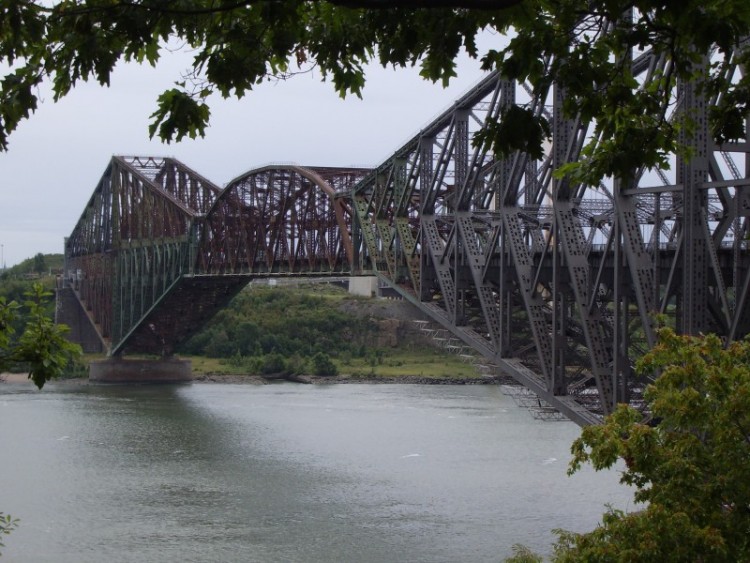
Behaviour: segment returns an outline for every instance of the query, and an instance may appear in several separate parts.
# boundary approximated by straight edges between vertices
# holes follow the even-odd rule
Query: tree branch
[[[172,8],[168,5],[156,4],[134,0],[125,0],[114,4],[104,5],[90,5],[86,4],[58,11],[56,6],[51,7],[37,6],[41,11],[55,13],[56,17],[70,16],[98,12],[108,12],[122,8],[138,9],[165,14],[188,15],[202,15],[232,11],[257,4],[271,3],[277,0],[239,0],[233,3],[196,9]],[[403,8],[416,9],[433,9],[437,8],[448,9],[455,8],[481,10],[504,10],[521,4],[524,0],[310,0],[315,2],[326,1],[336,6],[355,9],[359,8],[376,10],[381,9]]]
[[[426,9],[441,8],[455,8],[485,10],[504,10],[521,4],[524,0],[326,0],[330,3],[338,6],[352,8],[380,9],[401,8],[422,8]]]

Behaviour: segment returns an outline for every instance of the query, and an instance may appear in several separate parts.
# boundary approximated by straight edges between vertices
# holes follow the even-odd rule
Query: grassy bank
[[[351,380],[386,378],[390,379],[407,378],[418,378],[442,380],[450,379],[477,380],[484,379],[472,365],[463,362],[456,356],[444,353],[436,349],[425,348],[416,350],[393,349],[374,357],[364,358],[335,359],[334,362],[341,376],[348,376]],[[194,375],[199,376],[249,375],[246,370],[227,359],[211,358],[199,356],[184,356],[191,361]]]
[[[396,382],[400,378],[410,381],[417,379],[443,381],[448,380],[479,381],[485,379],[473,365],[463,362],[456,356],[435,348],[422,347],[413,349],[395,348],[381,351],[368,357],[345,357],[334,360],[340,379],[352,381],[385,379]],[[216,376],[254,377],[258,375],[250,372],[232,359],[182,355],[180,357],[191,361],[193,374],[197,378]],[[90,362],[105,359],[105,355],[87,354],[76,369],[68,374],[68,378],[88,377],[87,367]]]

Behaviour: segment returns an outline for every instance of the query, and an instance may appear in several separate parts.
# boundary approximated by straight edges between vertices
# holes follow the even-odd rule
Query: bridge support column
[[[351,276],[349,279],[349,293],[357,296],[372,297],[378,296],[378,278],[375,276]]]
[[[188,382],[192,380],[191,364],[189,360],[180,360],[175,358],[154,360],[148,360],[113,358],[108,358],[104,360],[91,362],[89,368],[89,380],[93,382],[127,384],[164,383],[175,383]]]

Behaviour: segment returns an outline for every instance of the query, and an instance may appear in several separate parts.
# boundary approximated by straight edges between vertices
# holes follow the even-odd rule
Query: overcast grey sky
[[[116,69],[110,89],[83,83],[56,105],[48,95],[35,114],[10,136],[9,152],[0,154],[0,240],[3,261],[9,267],[37,253],[63,252],[63,238],[71,232],[112,155],[173,156],[220,186],[247,170],[272,162],[293,162],[304,165],[377,165],[483,76],[477,61],[461,58],[458,76],[447,89],[418,78],[418,69],[390,70],[370,66],[362,101],[353,96],[341,101],[330,83],[321,82],[319,74],[297,76],[285,82],[264,84],[240,100],[211,99],[211,124],[204,139],[189,140],[169,145],[147,139],[149,116],[155,109],[157,96],[179,78],[189,61],[185,53],[167,57],[157,68],[124,64]]]

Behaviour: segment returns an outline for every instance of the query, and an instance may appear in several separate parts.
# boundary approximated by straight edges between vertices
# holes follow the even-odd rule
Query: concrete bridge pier
[[[89,366],[89,381],[103,383],[128,384],[181,383],[192,381],[191,361],[174,358],[165,358],[152,360],[138,359],[126,359],[115,355],[106,359],[91,362]]]
[[[351,276],[349,279],[349,287],[348,292],[353,295],[367,297],[369,298],[378,296],[378,278],[375,276]]]

